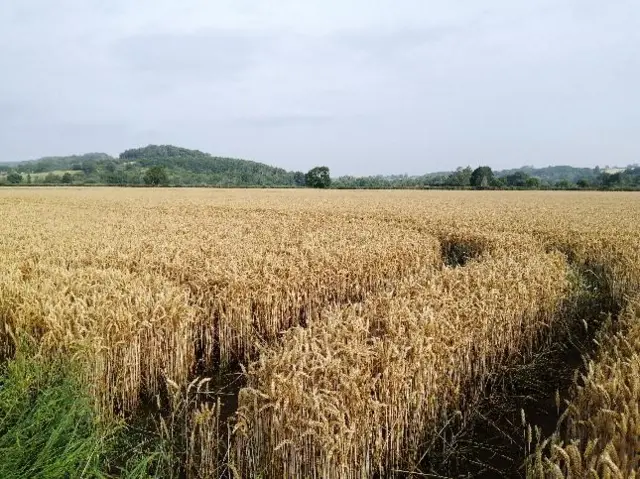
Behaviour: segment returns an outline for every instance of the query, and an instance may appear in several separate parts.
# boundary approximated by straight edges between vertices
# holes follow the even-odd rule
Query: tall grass
[[[46,363],[19,355],[16,359],[6,363],[0,374],[0,459],[0,477],[8,478],[59,477],[104,477],[102,466],[103,452],[108,449],[113,437],[113,431],[96,422],[89,395],[83,393],[73,371],[67,370],[68,364],[57,361]]]
[[[79,373],[79,366],[73,362],[62,358],[46,360],[19,352],[15,358],[5,363],[0,370],[0,477],[9,479],[54,478],[102,478],[123,477],[131,479],[143,479],[159,473],[164,474],[172,469],[163,456],[160,443],[157,439],[142,450],[138,444],[133,447],[128,438],[129,432],[127,426],[121,421],[103,421],[97,413],[91,396]]]

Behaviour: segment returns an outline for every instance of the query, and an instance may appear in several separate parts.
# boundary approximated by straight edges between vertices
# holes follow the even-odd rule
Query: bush
[[[23,179],[21,174],[16,172],[12,172],[7,175],[7,181],[12,184],[17,184],[21,183]]]
[[[48,173],[45,177],[43,181],[44,183],[51,184],[55,184],[60,183],[62,179],[59,175],[52,173]]]

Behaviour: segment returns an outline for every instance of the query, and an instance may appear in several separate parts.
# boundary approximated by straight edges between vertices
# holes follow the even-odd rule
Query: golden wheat
[[[253,476],[265,471],[269,477],[369,477],[378,472],[390,471],[418,453],[421,443],[442,426],[441,422],[483,392],[485,383],[503,364],[532,349],[552,327],[570,287],[565,260],[560,254],[545,254],[536,243],[514,238],[483,238],[489,246],[482,257],[465,268],[432,270],[394,285],[392,289],[370,297],[361,305],[328,311],[308,328],[289,330],[281,346],[264,353],[248,370],[248,388],[241,392],[237,431],[237,462],[243,475]],[[266,452],[264,457],[249,453],[258,450]]]
[[[135,414],[143,401],[162,396],[169,386],[186,391],[196,376],[223,369],[237,361],[247,364],[247,387],[241,394],[233,439],[233,471],[246,476],[371,477],[417,461],[424,439],[437,435],[449,416],[467,411],[497,371],[523,359],[550,338],[576,286],[572,278],[576,269],[591,271],[606,288],[611,308],[623,311],[611,323],[610,336],[600,335],[600,348],[574,386],[559,434],[539,450],[534,473],[632,477],[639,467],[638,412],[640,260],[640,196],[633,193],[452,192],[379,192],[168,189],[0,189],[0,211],[3,221],[0,237],[0,356],[9,359],[24,338],[36,344],[41,355],[71,354],[84,364],[85,377],[103,414]],[[222,466],[220,404],[198,402],[186,416],[189,450],[185,468],[192,477],[216,476]],[[443,266],[443,257],[466,262],[462,269]]]

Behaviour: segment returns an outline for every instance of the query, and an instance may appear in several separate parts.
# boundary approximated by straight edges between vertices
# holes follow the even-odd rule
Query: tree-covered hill
[[[139,185],[145,184],[145,175],[150,168],[159,167],[163,169],[166,176],[166,183],[170,185],[243,186],[300,186],[304,184],[304,174],[300,172],[289,172],[283,169],[256,162],[232,158],[218,157],[199,151],[168,145],[150,145],[145,147],[126,150],[116,158],[104,153],[93,153],[63,157],[48,157],[20,163],[0,165],[0,172],[4,172],[5,178],[9,172],[22,174],[24,182],[53,184],[60,183],[83,184]]]

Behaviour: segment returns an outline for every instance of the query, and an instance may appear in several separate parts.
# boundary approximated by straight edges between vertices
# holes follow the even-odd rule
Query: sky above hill
[[[575,166],[624,165],[640,161],[640,6],[635,0],[540,0],[521,2],[510,0],[325,0],[321,1],[195,0],[22,0],[0,2],[0,161],[24,160],[43,156],[102,151],[113,154],[150,143],[173,144],[225,156],[242,157],[294,170],[305,170],[320,163],[329,166],[334,174],[414,174],[487,164],[498,169],[528,165],[570,164]]]

